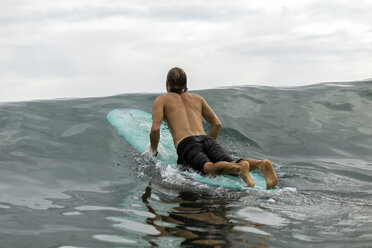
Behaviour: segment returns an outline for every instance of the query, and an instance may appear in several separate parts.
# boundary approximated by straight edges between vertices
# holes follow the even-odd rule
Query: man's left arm
[[[164,117],[164,106],[161,95],[155,99],[153,106],[152,117],[152,125],[150,133],[151,151],[152,149],[153,154],[157,154],[158,145],[160,138],[160,129],[161,123]]]
[[[205,100],[205,99],[200,96],[199,96],[201,100],[202,104],[202,114],[205,120],[211,125],[210,130],[208,135],[214,139],[216,139],[219,133],[221,127],[221,123],[220,121],[212,109]]]

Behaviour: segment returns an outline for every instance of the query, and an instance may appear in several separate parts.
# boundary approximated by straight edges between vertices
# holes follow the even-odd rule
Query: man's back
[[[203,108],[203,104],[202,99],[199,95],[193,94],[186,92],[179,94],[171,92],[159,97],[159,101],[163,102],[164,110],[164,117],[172,134],[175,146],[177,147],[178,143],[184,138],[189,136],[198,135],[204,135],[206,134],[204,130],[202,122]]]
[[[221,124],[218,118],[204,99],[199,95],[186,92],[179,93],[169,92],[167,94],[157,97],[154,102],[153,109],[153,126],[150,132],[157,133],[160,128],[161,121],[165,119],[172,134],[175,148],[181,140],[189,136],[204,135],[206,134],[203,127],[202,120],[203,116],[207,122],[211,124],[209,135],[216,140]],[[157,135],[151,137],[158,139]]]

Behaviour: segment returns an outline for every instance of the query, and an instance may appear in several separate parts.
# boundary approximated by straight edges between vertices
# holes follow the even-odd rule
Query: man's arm
[[[161,96],[156,98],[153,105],[152,118],[152,126],[150,132],[151,151],[155,154],[157,153],[158,144],[160,139],[160,129],[161,123],[164,117],[164,105]]]
[[[211,125],[210,130],[208,135],[214,139],[216,139],[219,133],[221,127],[221,123],[220,121],[212,109],[205,100],[205,99],[201,97],[202,105],[202,114],[205,120]]]

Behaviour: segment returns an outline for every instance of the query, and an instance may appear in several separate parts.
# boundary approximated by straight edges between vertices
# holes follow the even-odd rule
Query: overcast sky
[[[166,72],[175,65],[184,68],[188,76],[189,90],[238,85],[258,85],[291,86],[323,82],[360,80],[372,77],[372,1],[332,0],[270,1],[230,0],[186,0],[66,0],[62,1],[40,0],[0,0],[0,101],[98,96],[137,92],[164,92]]]

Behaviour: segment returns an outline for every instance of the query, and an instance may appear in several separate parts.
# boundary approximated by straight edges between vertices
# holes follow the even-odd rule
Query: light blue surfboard
[[[114,109],[108,113],[107,118],[118,132],[120,136],[124,137],[127,142],[139,152],[143,153],[150,143],[149,134],[152,123],[152,116],[150,113],[136,109]],[[226,175],[222,176],[218,176],[213,178],[208,176],[203,176],[195,172],[183,171],[179,172],[190,178],[199,182],[215,186],[220,186],[229,188],[244,189],[249,189],[240,177]],[[161,128],[161,132],[159,146],[163,149],[159,149],[159,153],[156,159],[160,161],[162,166],[175,165],[177,160],[177,156],[172,137],[165,123],[162,123]],[[254,189],[266,190],[266,184],[263,177],[251,171],[250,175],[255,184]]]

